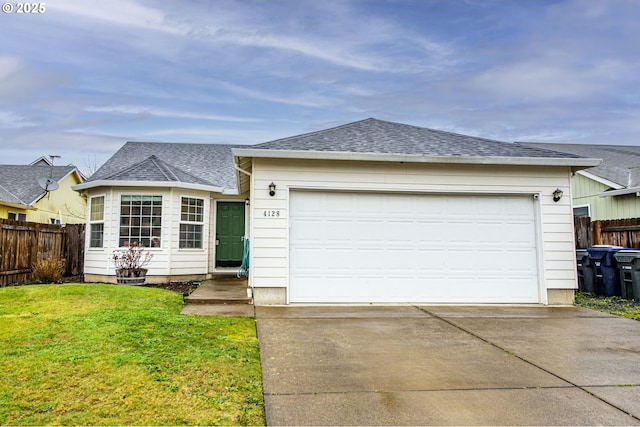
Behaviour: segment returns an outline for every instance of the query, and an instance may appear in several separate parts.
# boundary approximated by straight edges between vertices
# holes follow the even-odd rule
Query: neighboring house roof
[[[213,144],[157,143],[150,142],[128,142],[119,150],[83,184],[73,188],[80,189],[88,188],[103,184],[111,184],[129,182],[180,183],[191,184],[217,188],[235,190],[236,186],[233,159],[231,150],[235,145]]]
[[[59,182],[67,176],[77,170],[74,166],[58,166],[48,167],[33,165],[0,165],[0,202],[26,206],[30,206],[42,198],[47,193],[38,183],[38,178],[50,178],[57,182]]]
[[[24,205],[24,202],[14,195],[8,190],[6,189],[0,184],[0,202],[2,202],[10,204],[20,205]]]
[[[606,195],[618,195],[634,193],[640,190],[640,146],[601,145],[540,143],[518,142],[517,145],[538,148],[545,148],[561,152],[602,159],[600,165],[581,171],[582,174],[589,177],[610,187],[614,191],[607,191]]]
[[[365,160],[395,160],[468,163],[525,164],[555,164],[573,166],[595,165],[594,159],[585,159],[580,156],[493,140],[369,118],[364,120],[328,129],[273,141],[248,147],[235,149],[233,153],[240,157],[280,157],[325,158]]]
[[[37,166],[53,166],[53,164],[50,160],[43,156],[41,156],[41,157],[30,163],[30,165]]]

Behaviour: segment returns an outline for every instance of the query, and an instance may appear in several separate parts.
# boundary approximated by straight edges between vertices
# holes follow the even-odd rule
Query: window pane
[[[136,242],[148,247],[151,246],[158,247],[160,243],[162,219],[162,196],[152,196],[122,195],[121,200],[120,237],[119,241],[121,247],[130,243]],[[154,236],[153,240],[149,237]]]
[[[589,207],[587,206],[584,206],[580,207],[575,207],[573,208],[573,212],[574,216],[579,217],[588,217],[589,215]]]
[[[21,221],[26,221],[26,214],[24,213],[8,212],[8,219],[12,220]]]
[[[104,195],[99,197],[95,197],[91,198],[90,221],[102,221],[104,218]]]
[[[203,227],[202,225],[188,224],[180,224],[179,248],[202,248],[202,231]]]
[[[203,222],[204,200],[195,198],[189,198],[183,197],[181,205],[181,221],[192,222]]]
[[[90,224],[90,247],[98,248],[99,247],[103,247],[104,224],[100,223],[95,224]]]

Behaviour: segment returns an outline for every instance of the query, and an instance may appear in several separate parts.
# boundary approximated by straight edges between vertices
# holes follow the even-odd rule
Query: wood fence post
[[[601,226],[601,220],[591,221],[592,233],[592,239],[593,245],[601,245],[602,243]]]

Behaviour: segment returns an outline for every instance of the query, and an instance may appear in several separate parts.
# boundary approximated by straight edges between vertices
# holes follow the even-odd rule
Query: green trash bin
[[[621,289],[621,296],[625,299],[633,299],[640,300],[640,250],[621,250],[614,254],[620,275]]]

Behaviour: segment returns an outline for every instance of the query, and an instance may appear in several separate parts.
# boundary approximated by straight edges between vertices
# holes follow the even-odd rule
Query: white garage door
[[[427,302],[450,303],[539,303],[537,271],[533,196],[463,195],[425,195],[292,191],[290,202],[290,302]]]

